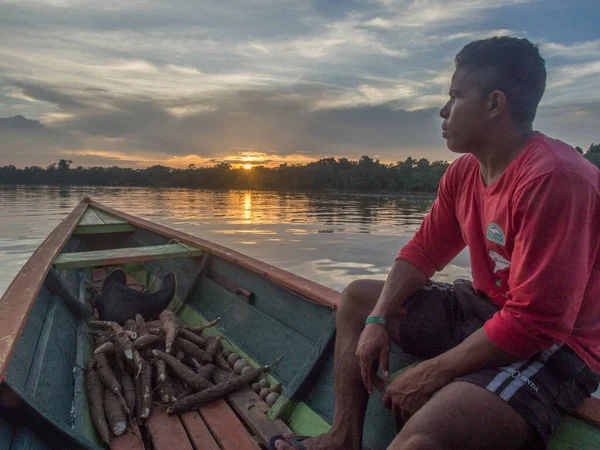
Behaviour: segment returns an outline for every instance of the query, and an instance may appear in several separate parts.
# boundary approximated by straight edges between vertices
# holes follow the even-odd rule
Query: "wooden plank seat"
[[[79,222],[73,233],[77,235],[84,234],[112,233],[121,232],[129,232],[134,231],[136,227],[123,219],[108,214],[100,210],[90,207],[88,207]]]
[[[202,255],[203,251],[199,249],[187,246],[181,243],[174,244],[102,250],[81,252],[63,253],[58,256],[55,261],[54,266],[57,270],[122,264],[174,258],[195,257]]]

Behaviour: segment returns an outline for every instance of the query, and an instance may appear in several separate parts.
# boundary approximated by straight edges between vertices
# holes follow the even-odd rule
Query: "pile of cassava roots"
[[[249,385],[271,407],[281,393],[281,384],[270,384],[265,375],[272,366],[251,367],[248,362],[229,348],[224,348],[222,337],[204,336],[204,330],[219,323],[217,319],[201,327],[179,324],[173,312],[167,309],[160,314],[159,320],[146,323],[140,315],[121,326],[114,322],[93,320],[88,323],[96,347],[92,358],[86,368],[86,387],[91,418],[100,438],[108,444],[113,436],[119,436],[127,431],[128,423],[141,423],[151,415],[153,409],[167,405],[169,415],[192,410],[213,400],[224,397]]]

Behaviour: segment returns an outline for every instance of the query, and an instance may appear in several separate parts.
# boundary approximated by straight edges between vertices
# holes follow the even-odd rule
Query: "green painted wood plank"
[[[87,411],[87,398],[84,387],[84,371],[79,368],[85,366],[91,356],[92,340],[87,333],[88,329],[87,325],[84,321],[80,321],[77,328],[76,341],[77,339],[75,357],[78,367],[74,367],[73,372],[74,383],[73,404],[73,424],[75,429],[81,432],[83,432],[85,416],[88,416]]]
[[[75,431],[101,448],[103,444],[96,432],[89,413],[89,407],[88,400],[85,389],[85,377],[83,371],[76,368],[74,371],[74,396],[73,400],[74,424]],[[88,327],[84,321],[80,321],[77,333],[77,338],[76,359],[79,366],[84,367],[89,360],[93,357],[93,352],[94,348],[92,340],[87,333]]]
[[[92,251],[85,252],[63,253],[56,258],[54,265],[56,269],[77,268],[127,263],[163,259],[193,257],[199,256],[203,254],[202,250],[189,247],[179,244],[164,245],[147,247],[139,247]]]
[[[126,223],[122,223],[120,224],[112,224],[90,225],[80,225],[76,227],[73,233],[75,235],[100,234],[109,233],[114,233],[131,232],[135,231],[136,227],[130,224]]]
[[[92,442],[69,426],[57,422],[50,417],[37,405],[33,404],[27,392],[17,389],[7,383],[2,383],[0,386],[0,398],[3,399],[9,398],[14,399],[9,402],[3,402],[2,405],[3,414],[7,417],[14,417],[18,420],[26,421],[27,425],[39,436],[42,436],[46,442],[52,446],[53,450],[64,449],[93,450],[106,450],[106,447],[96,444]]]
[[[123,219],[109,214],[101,210],[93,208],[93,209],[97,216],[101,219],[104,224],[125,224],[129,223],[127,221]]]
[[[219,327],[225,335],[261,364],[270,363],[283,355],[282,360],[273,368],[272,375],[282,383],[287,385],[301,369],[308,356],[312,350],[313,344],[302,336],[248,304],[210,279],[204,278],[201,283],[197,294],[189,305],[210,321],[221,316]],[[295,313],[291,309],[290,314]]]
[[[290,428],[298,435],[315,436],[326,433],[330,430],[330,424],[322,418],[304,403],[300,402],[295,407],[287,423]]]
[[[548,450],[595,450],[600,449],[600,430],[590,425],[569,416],[565,416],[547,447]]]
[[[253,306],[315,343],[327,325],[332,309],[327,306],[313,302],[296,293],[284,288],[269,280],[249,270],[219,258],[214,258],[209,265],[210,269],[231,279],[238,285],[247,289],[254,294]],[[295,312],[290,314],[291,309]]]
[[[11,445],[14,433],[14,430],[11,424],[2,417],[0,417],[0,450],[10,450]]]
[[[26,391],[32,402],[34,404],[56,422],[71,427],[71,410],[73,398],[74,386],[73,371],[76,354],[76,335],[77,323],[74,316],[58,296],[54,295],[43,324],[30,373],[26,385]]]
[[[27,427],[19,427],[15,432],[12,443],[11,450],[50,450],[50,448],[35,434]]]
[[[42,285],[35,302],[31,310],[22,334],[18,342],[10,363],[7,369],[7,380],[14,386],[22,390],[25,390],[26,383],[31,369],[39,339],[41,330],[50,304],[52,299],[52,295],[46,286]]]
[[[63,285],[72,293],[78,292],[78,290],[81,278],[81,270],[75,269],[73,270],[63,270],[57,273]],[[77,251],[77,246],[76,248],[70,251]],[[49,285],[51,291],[53,290]],[[58,295],[63,295],[59,293]]]
[[[78,367],[74,367],[73,372],[74,387],[73,392],[73,405],[72,424],[77,431],[82,432],[84,424],[84,412],[87,412],[87,405],[84,405],[87,401],[84,384],[84,372],[79,367],[85,367],[87,362],[85,358],[85,345],[91,345],[91,339],[87,334],[88,328],[86,322],[82,321],[78,325],[77,330],[75,359],[77,363]]]
[[[78,296],[75,295],[74,291],[70,286],[77,284],[77,291],[79,290],[82,279],[82,274],[78,271],[73,270],[66,272],[71,272],[70,283],[68,283],[69,277],[60,275],[54,268],[50,268],[49,272],[44,284],[47,286],[52,293],[58,295],[69,308],[74,315],[79,318],[84,319],[92,315],[93,311],[91,305],[87,302],[81,302]],[[61,275],[69,275],[64,273]]]
[[[363,448],[370,448],[375,449],[386,448],[395,436],[395,417],[384,407],[379,393],[375,392],[369,400],[365,420],[363,435]],[[334,359],[332,355],[328,360],[313,386],[309,396],[304,400],[305,404],[326,421],[330,423],[333,419],[334,409]],[[406,354],[396,345],[392,343],[392,352],[390,356],[390,371],[393,373],[414,362],[416,358]]]
[[[104,224],[104,223],[101,218],[97,215],[94,209],[90,207],[88,207],[84,213],[83,217],[81,219],[78,224],[79,225],[100,225]]]
[[[88,304],[86,299],[86,295],[88,288],[87,281],[91,282],[92,268],[84,268],[80,270],[80,278],[77,296],[79,303],[83,305]]]
[[[324,366],[327,360],[333,353],[336,328],[336,312],[330,312],[329,321],[303,366],[302,370],[299,371],[270,410],[268,415],[273,420],[280,418],[287,420],[295,405],[307,396]]]

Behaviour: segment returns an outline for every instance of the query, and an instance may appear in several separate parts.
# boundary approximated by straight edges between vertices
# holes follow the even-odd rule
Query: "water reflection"
[[[247,223],[251,223],[252,217],[252,194],[251,192],[247,192],[245,193],[244,194],[244,204],[243,208],[244,214],[244,219],[251,222],[247,222]]]
[[[203,191],[188,189],[159,189],[116,187],[0,187],[0,206],[4,212],[0,221],[0,293],[4,290],[25,261],[46,236],[76,205],[82,197],[89,196],[112,207],[146,218],[224,245],[336,289],[340,290],[352,280],[361,277],[384,279],[398,251],[415,232],[430,207],[434,196],[391,195],[373,196],[369,195],[286,193],[254,191]],[[462,252],[436,279],[445,280],[470,276],[468,255]]]

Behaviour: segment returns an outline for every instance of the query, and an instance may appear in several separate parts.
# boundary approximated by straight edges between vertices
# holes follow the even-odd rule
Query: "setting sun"
[[[251,164],[245,164],[241,167],[243,167],[243,169],[248,170],[252,169],[253,165]]]

